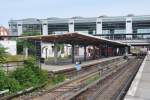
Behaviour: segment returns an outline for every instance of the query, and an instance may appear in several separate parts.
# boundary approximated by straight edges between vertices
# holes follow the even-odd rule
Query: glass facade
[[[55,34],[56,33],[61,34],[65,32],[68,32],[69,30],[69,28],[68,23],[58,23],[56,24],[48,24],[48,34]]]
[[[137,29],[137,33],[150,33],[150,28],[148,29]]]
[[[114,34],[125,34],[126,32],[126,30],[124,29],[120,30],[122,29],[118,30],[116,30],[115,29]]]
[[[33,32],[42,33],[42,25],[40,24],[23,24],[22,27],[23,33],[29,32]]]
[[[97,17],[85,18],[81,17],[67,18],[52,18],[44,19],[45,23],[48,25],[48,29],[46,31],[48,30],[48,34],[62,34],[68,32],[69,32],[69,27],[70,19],[72,20],[71,23],[73,25],[74,29],[73,31],[78,32],[82,32],[80,33],[95,35],[100,36],[104,38],[113,39],[141,39],[150,38],[150,15],[149,17],[141,16],[136,17],[132,16],[131,20],[128,21],[126,16],[118,17],[109,17],[105,16],[107,17],[99,17],[100,20],[101,18],[100,22],[98,22]],[[21,21],[22,24],[22,28],[22,32],[38,32],[42,33],[42,18],[41,20],[33,19],[27,19],[25,20],[14,20],[9,22],[9,26],[12,33],[13,34],[17,35],[18,29],[18,25],[21,25],[21,24],[16,24]],[[132,33],[126,33],[126,29],[128,23],[132,23],[130,24],[132,25],[127,28],[131,27]],[[99,31],[95,28],[98,27],[100,27],[100,31]],[[102,34],[99,34],[101,32],[102,30]],[[96,32],[100,32],[98,34]],[[101,26],[102,23],[102,28]],[[99,23],[99,26],[98,25]]]
[[[80,31],[84,33],[89,34],[90,34],[94,35],[96,31],[96,21],[95,23],[91,22],[92,23],[74,23],[74,29],[77,33],[77,30],[79,32]],[[86,33],[86,32],[87,32],[88,33]]]

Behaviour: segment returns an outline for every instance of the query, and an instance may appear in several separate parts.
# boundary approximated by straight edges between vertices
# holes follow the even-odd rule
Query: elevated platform
[[[143,39],[139,40],[134,39],[130,40],[116,40],[119,41],[123,43],[129,44],[133,46],[149,46],[149,44],[150,40],[148,39]]]
[[[67,70],[75,69],[75,64],[61,65],[48,65],[42,64],[42,69],[43,69],[53,72],[58,72],[62,71]],[[103,58],[95,60],[94,60],[83,62],[82,61],[81,67],[89,66],[95,64],[104,62],[108,61],[112,61],[116,59],[123,58],[123,56],[116,56],[114,57]]]
[[[147,55],[144,60],[138,72],[131,85],[126,95],[124,100],[150,100],[150,55]]]

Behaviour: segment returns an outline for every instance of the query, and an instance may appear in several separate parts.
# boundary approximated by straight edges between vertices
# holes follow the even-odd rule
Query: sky
[[[2,25],[6,27],[8,27],[8,21],[11,19],[33,18],[39,18],[58,17],[63,18],[76,16],[89,17],[94,17],[103,15],[112,16],[124,16],[129,14],[140,15],[150,15],[150,0],[0,0],[0,12],[1,10],[0,19],[0,25]]]

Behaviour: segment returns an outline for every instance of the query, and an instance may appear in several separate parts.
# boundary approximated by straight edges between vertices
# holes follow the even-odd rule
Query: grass
[[[55,86],[56,85],[61,83],[65,81],[66,80],[66,76],[63,74],[59,74],[57,75],[56,75],[52,78],[48,80],[48,83],[45,87],[46,91],[47,90]]]
[[[99,74],[96,74],[95,76],[88,79],[85,83],[87,85],[88,85],[97,80],[101,78],[100,77]]]

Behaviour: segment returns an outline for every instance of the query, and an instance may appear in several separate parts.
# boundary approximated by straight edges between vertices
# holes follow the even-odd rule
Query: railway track
[[[123,88],[125,85],[127,81],[133,74],[134,73],[138,70],[138,68],[140,65],[142,61],[142,59],[133,59],[131,60],[123,66],[121,67],[123,68],[117,69],[119,70],[115,72],[110,75],[107,75],[109,76],[104,78],[100,80],[99,80],[83,90],[84,91],[81,91],[77,94],[71,97],[70,99],[75,100],[120,100],[120,93]]]
[[[100,79],[100,75],[101,77],[105,77],[108,74],[115,71],[115,70],[120,68],[120,65],[127,63],[127,60],[121,59],[123,60],[120,60],[113,62],[109,64],[104,65],[106,66],[102,66],[99,64],[93,66],[96,66],[92,68],[95,68],[90,71],[86,72],[83,74],[81,74],[77,77],[65,82],[64,83],[57,86],[49,90],[44,92],[38,96],[29,97],[27,96],[22,96],[16,99],[28,100],[26,99],[30,100],[28,99],[37,100],[66,100],[68,99],[73,95],[77,93],[90,84],[95,81],[99,79]]]

